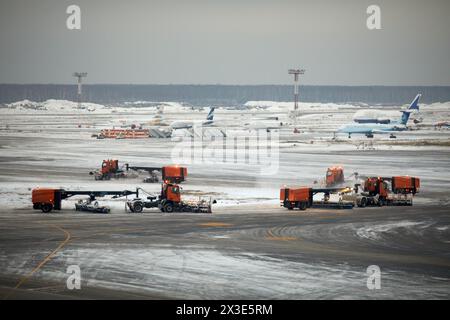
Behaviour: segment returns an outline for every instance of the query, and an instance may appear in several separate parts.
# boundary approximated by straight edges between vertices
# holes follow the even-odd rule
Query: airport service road
[[[450,216],[446,207],[416,205],[412,207],[392,207],[345,210],[327,210],[289,211],[273,206],[243,206],[218,209],[214,215],[185,214],[167,215],[155,211],[142,214],[117,213],[108,215],[81,214],[68,210],[46,215],[28,209],[2,210],[0,217],[0,293],[6,298],[162,298],[239,299],[248,298],[293,299],[386,298],[390,299],[433,298],[448,299],[450,295]],[[66,287],[66,270],[69,265],[79,265],[82,277],[81,290],[69,291]],[[377,264],[381,269],[381,289],[371,291],[366,288],[366,267]]]

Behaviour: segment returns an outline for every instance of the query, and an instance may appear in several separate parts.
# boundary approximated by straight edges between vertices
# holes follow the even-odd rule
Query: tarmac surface
[[[157,193],[159,185],[141,185],[141,179],[96,181],[87,172],[98,167],[102,159],[115,158],[137,165],[152,165],[170,162],[170,150],[174,142],[156,139],[134,141],[114,140],[110,141],[91,139],[90,135],[95,129],[80,131],[67,117],[61,116],[61,128],[45,129],[45,121],[13,115],[3,120],[13,125],[24,124],[23,132],[1,131],[0,140],[0,297],[4,299],[97,299],[101,298],[126,299],[450,299],[450,196],[448,192],[450,161],[450,150],[446,147],[383,147],[373,150],[357,150],[353,144],[311,143],[309,138],[281,138],[278,174],[270,176],[260,174],[261,168],[235,164],[200,163],[189,165],[188,180],[183,186],[185,192],[193,194],[202,192],[219,200],[212,214],[163,214],[156,210],[149,210],[141,214],[125,213],[123,200],[108,202],[113,207],[110,215],[78,213],[73,210],[74,200],[64,201],[63,210],[46,214],[33,210],[30,198],[31,189],[40,186],[86,189],[129,190],[139,185]],[[305,211],[289,211],[278,206],[279,185],[295,183],[309,185],[324,174],[327,167],[335,164],[343,164],[347,176],[354,171],[367,174],[395,175],[407,174],[421,177],[422,186],[411,207],[356,208],[352,210],[309,209]],[[381,289],[368,290],[368,266],[377,265],[381,271]],[[68,290],[69,266],[80,267],[81,289]]]
[[[414,206],[339,210],[312,209],[304,212],[284,210],[280,208],[227,208],[211,215],[183,214],[164,215],[159,213],[99,215],[67,212],[46,215],[25,210],[3,214],[0,219],[1,293],[4,298],[149,298],[153,299],[182,298],[216,299],[227,298],[313,299],[368,298],[429,298],[448,299],[450,295],[449,271],[450,267],[449,215],[447,209],[435,206]],[[375,264],[381,268],[381,290],[368,290],[366,283],[367,279],[366,268]],[[67,290],[67,267],[74,264],[81,268],[81,290]]]

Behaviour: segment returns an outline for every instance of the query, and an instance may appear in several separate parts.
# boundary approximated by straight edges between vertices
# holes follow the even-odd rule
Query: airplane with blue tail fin
[[[205,126],[212,126],[214,123],[214,113],[215,107],[211,107],[209,112],[206,118],[206,122],[205,120],[195,121],[197,120],[185,121],[181,120],[172,122],[170,125],[171,128],[176,130],[177,129],[190,129],[196,126],[204,127]]]
[[[401,116],[399,120],[393,121],[387,124],[375,123],[362,123],[346,125],[338,129],[337,133],[347,133],[350,139],[352,134],[363,134],[370,138],[371,138],[376,134],[390,134],[393,136],[392,132],[401,131],[407,130],[407,124],[410,117],[410,114],[416,110],[419,110],[419,105],[418,105],[421,94],[418,94],[407,109],[401,111]]]

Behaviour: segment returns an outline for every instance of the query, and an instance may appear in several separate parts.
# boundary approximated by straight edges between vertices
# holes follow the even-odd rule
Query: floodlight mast
[[[294,109],[297,110],[298,108],[298,98],[299,94],[298,87],[298,83],[299,75],[303,75],[305,71],[304,69],[289,69],[288,72],[288,74],[294,74]]]
[[[78,99],[78,108],[81,109],[81,105],[82,89],[82,79],[83,77],[87,77],[87,72],[74,72],[73,75],[75,77],[77,77],[77,81],[78,87],[77,91]]]

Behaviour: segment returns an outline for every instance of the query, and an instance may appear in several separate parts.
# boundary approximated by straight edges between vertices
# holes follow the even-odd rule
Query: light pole
[[[78,101],[78,108],[81,109],[81,105],[82,89],[82,79],[83,77],[87,77],[87,73],[85,72],[76,72],[72,74],[74,75],[72,76],[77,77],[78,91],[77,89]]]
[[[294,110],[292,114],[294,121],[294,127],[295,125],[294,132],[297,134],[298,130],[296,126],[297,124],[298,110],[298,95],[299,97],[298,83],[299,75],[303,75],[305,71],[304,69],[289,69],[287,74],[293,74],[294,76]]]

